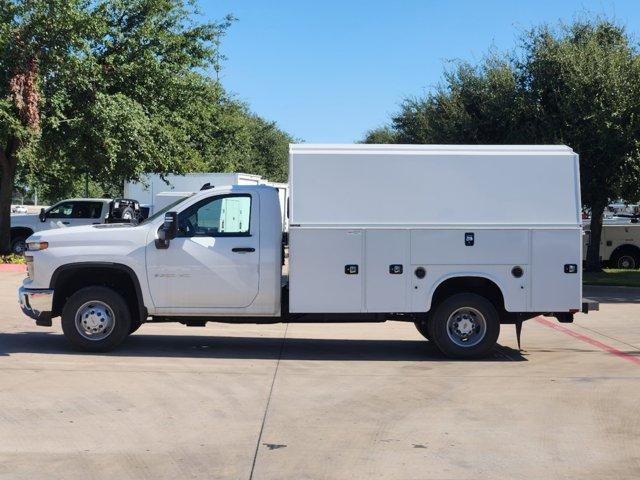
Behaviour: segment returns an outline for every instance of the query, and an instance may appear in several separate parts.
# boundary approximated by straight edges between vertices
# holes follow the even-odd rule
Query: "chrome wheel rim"
[[[115,326],[115,316],[112,309],[106,303],[99,301],[90,301],[83,304],[77,311],[75,317],[75,325],[78,332],[82,337],[92,341],[99,341],[108,337],[112,332]]]
[[[473,347],[482,341],[486,334],[487,328],[486,320],[483,314],[476,309],[469,307],[461,307],[454,311],[449,317],[446,324],[447,333],[451,341],[458,346],[466,348]]]
[[[624,269],[631,269],[635,268],[635,260],[632,256],[628,255],[623,255],[618,261],[618,267]]]

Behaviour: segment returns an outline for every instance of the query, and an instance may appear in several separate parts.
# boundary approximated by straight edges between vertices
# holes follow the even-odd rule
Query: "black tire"
[[[131,329],[131,315],[129,307],[123,297],[113,290],[100,286],[91,286],[80,289],[69,298],[64,306],[62,313],[62,328],[65,336],[75,349],[92,352],[104,352],[112,350],[121,344],[129,334]],[[110,330],[104,334],[104,338],[91,339],[81,333],[81,327],[77,326],[76,317],[80,309],[88,314],[91,309],[92,302],[96,302],[96,314],[101,318],[109,318]],[[100,317],[101,313],[108,306],[107,315]],[[96,317],[88,319],[93,321]],[[79,318],[80,324],[83,319]]]
[[[436,306],[435,310],[428,324],[430,334],[439,350],[448,357],[464,359],[481,357],[489,354],[496,344],[500,330],[499,314],[493,304],[484,297],[473,293],[459,293],[446,299]],[[461,320],[465,322],[465,327],[471,328],[471,334],[464,339],[455,332]],[[459,316],[453,316],[455,312],[460,312]],[[464,345],[466,341],[470,341],[469,345]]]
[[[429,325],[429,320],[426,316],[425,318],[419,320],[415,322],[414,323],[416,328],[421,335],[431,342],[433,341],[428,327]]]
[[[18,236],[11,239],[11,252],[17,255],[23,255],[26,251],[26,237]]]
[[[143,322],[133,320],[130,327],[129,334],[133,334],[135,332],[141,327],[142,323]]]
[[[639,268],[640,264],[640,255],[636,252],[632,250],[621,250],[613,254],[611,258],[611,265],[613,268],[624,269],[635,269]]]
[[[133,208],[131,207],[126,207],[121,211],[120,218],[120,219],[125,220],[131,221],[135,219],[135,212]]]

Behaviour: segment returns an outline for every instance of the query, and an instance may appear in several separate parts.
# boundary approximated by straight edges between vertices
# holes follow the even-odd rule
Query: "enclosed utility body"
[[[290,312],[422,312],[429,311],[434,294],[443,283],[454,278],[480,278],[488,280],[500,289],[506,312],[571,312],[581,308],[581,231],[579,169],[578,155],[565,146],[339,145],[301,145],[290,146]]]

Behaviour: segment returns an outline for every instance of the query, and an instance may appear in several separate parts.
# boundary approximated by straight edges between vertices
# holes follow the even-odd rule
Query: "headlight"
[[[47,249],[49,245],[48,242],[27,242],[27,251],[34,251]]]

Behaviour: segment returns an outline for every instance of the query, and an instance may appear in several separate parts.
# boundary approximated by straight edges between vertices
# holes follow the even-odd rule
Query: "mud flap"
[[[521,337],[522,327],[523,321],[520,320],[515,322],[516,335],[518,347],[518,350],[521,350]]]

